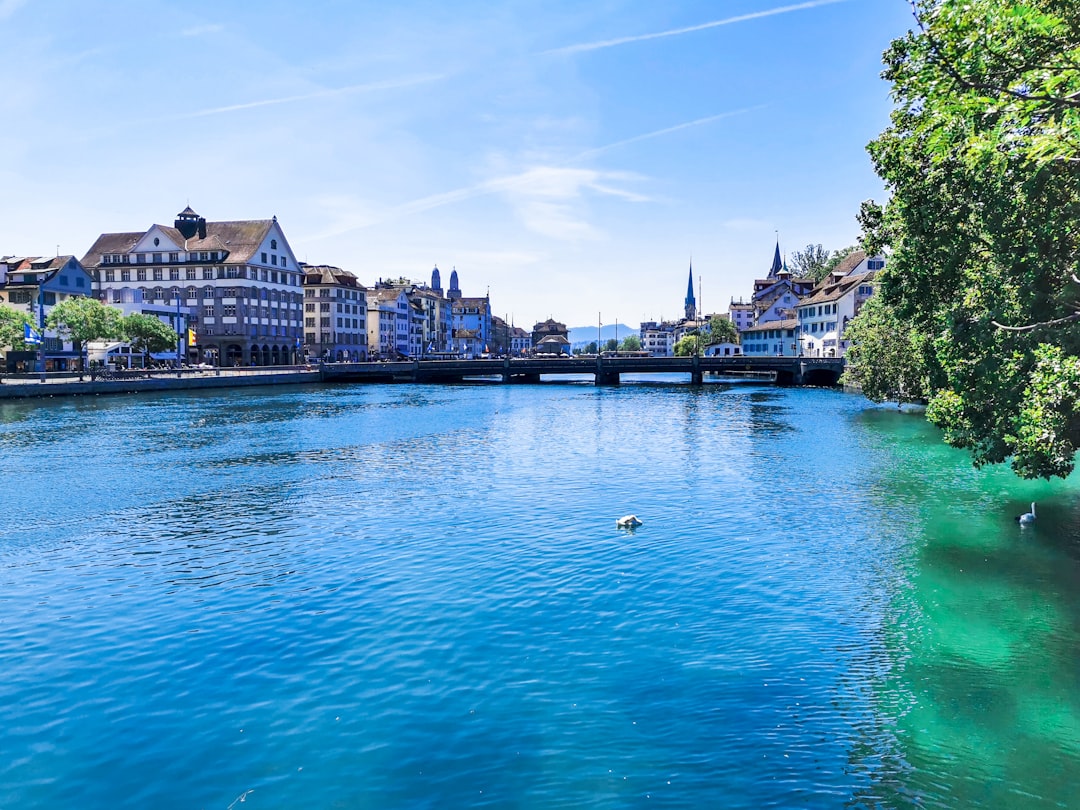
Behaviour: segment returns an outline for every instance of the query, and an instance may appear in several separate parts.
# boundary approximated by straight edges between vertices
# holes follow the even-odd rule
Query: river
[[[537,385],[344,386],[0,402],[0,780],[0,807],[159,808],[702,808],[1063,808],[1080,806],[1080,480],[1023,483],[1004,468],[976,470],[919,417],[836,391],[711,382],[701,388],[632,377],[618,388],[580,381]],[[1037,500],[1037,524],[1021,529],[1012,518]],[[631,512],[644,522],[634,531],[615,528],[615,519]]]

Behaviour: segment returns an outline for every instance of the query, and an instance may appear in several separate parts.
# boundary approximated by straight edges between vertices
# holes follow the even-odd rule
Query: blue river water
[[[919,417],[836,391],[713,382],[698,388],[640,377],[611,388],[588,384],[307,387],[0,403],[0,720],[0,808],[703,808],[1080,808],[1080,481],[1022,482],[1005,469],[975,470]],[[1012,518],[1038,501],[1038,523],[1021,529]],[[631,512],[644,522],[637,530],[616,529],[615,519]]]

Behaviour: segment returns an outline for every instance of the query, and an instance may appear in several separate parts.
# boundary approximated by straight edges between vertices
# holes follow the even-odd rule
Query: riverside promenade
[[[115,372],[92,379],[87,372],[80,381],[78,373],[65,372],[42,374],[6,374],[0,377],[0,400],[65,396],[123,394],[180,390],[230,388],[253,386],[310,384],[321,382],[322,376],[317,367],[299,366],[190,369],[174,370],[138,370]]]

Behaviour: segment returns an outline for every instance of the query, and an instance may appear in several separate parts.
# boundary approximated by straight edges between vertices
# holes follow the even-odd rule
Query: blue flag
[[[41,336],[37,331],[33,329],[29,323],[24,323],[24,343],[30,345],[39,345],[42,341]]]

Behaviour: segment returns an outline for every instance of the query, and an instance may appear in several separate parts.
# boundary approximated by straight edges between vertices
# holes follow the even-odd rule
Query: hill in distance
[[[598,329],[596,325],[576,327],[568,329],[568,338],[573,348],[582,347],[589,343],[597,340]],[[622,324],[604,324],[600,330],[600,343],[605,342],[610,339],[616,339],[621,341],[631,334],[638,335],[639,331],[637,327],[632,327]]]

